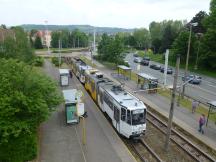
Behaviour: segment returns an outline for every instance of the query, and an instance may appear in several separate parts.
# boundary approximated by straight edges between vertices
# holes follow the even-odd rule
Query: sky
[[[0,0],[0,24],[5,24],[9,26],[25,24],[44,24],[47,20],[47,24],[64,25],[88,25],[104,27],[138,28],[144,27],[148,28],[149,24],[153,21],[159,22],[165,20],[185,20],[190,21],[195,15],[197,13],[202,10],[208,13],[209,11],[210,0]]]

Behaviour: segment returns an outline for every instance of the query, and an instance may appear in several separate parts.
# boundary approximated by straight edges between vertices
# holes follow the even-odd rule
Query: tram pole
[[[180,59],[180,55],[177,55],[176,66],[175,75],[174,77],[173,88],[171,100],[171,105],[169,115],[168,126],[166,139],[165,144],[165,151],[168,151],[170,139],[172,125],[172,121],[174,112],[174,108],[175,98],[177,86],[177,82],[179,70]]]

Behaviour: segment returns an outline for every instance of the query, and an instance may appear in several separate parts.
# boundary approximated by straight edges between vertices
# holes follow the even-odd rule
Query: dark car
[[[173,72],[172,68],[169,68],[168,66],[167,70],[167,74],[172,74]],[[164,67],[161,67],[160,72],[164,73]]]
[[[160,70],[161,68],[161,66],[159,65],[152,64],[151,63],[150,68],[157,70]]]
[[[134,53],[136,54],[133,54],[134,57],[138,57],[138,54]]]
[[[144,57],[143,60],[150,61],[150,57]]]
[[[182,79],[184,82],[185,80],[189,82],[189,83],[196,84],[200,84],[202,79],[200,76],[194,75],[190,75],[186,76],[186,80],[184,76],[183,75]]]
[[[146,66],[150,65],[149,64],[149,61],[145,60],[142,60],[140,64]]]

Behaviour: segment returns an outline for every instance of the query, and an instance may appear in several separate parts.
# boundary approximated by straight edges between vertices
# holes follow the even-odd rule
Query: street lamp
[[[197,37],[199,41],[198,43],[198,47],[197,52],[195,65],[194,69],[197,70],[198,68],[198,58],[200,46],[200,40],[203,34],[201,33],[197,33]]]
[[[188,70],[188,66],[189,58],[190,50],[191,38],[192,28],[193,26],[197,26],[198,24],[196,21],[195,23],[191,23],[189,24],[190,26],[190,32],[189,36],[188,45],[187,53],[186,62],[184,76],[186,78]],[[184,98],[185,89],[185,85],[184,83],[182,94],[182,98]],[[185,80],[184,81],[185,83]]]
[[[47,53],[50,54],[50,53],[49,47],[50,45],[48,41],[48,29],[47,24],[48,22],[49,21],[45,20],[46,32],[46,43],[48,50],[47,48]]]

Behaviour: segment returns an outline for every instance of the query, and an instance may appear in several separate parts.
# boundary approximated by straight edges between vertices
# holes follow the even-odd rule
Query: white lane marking
[[[208,86],[216,88],[216,86],[214,85],[209,84]]]

